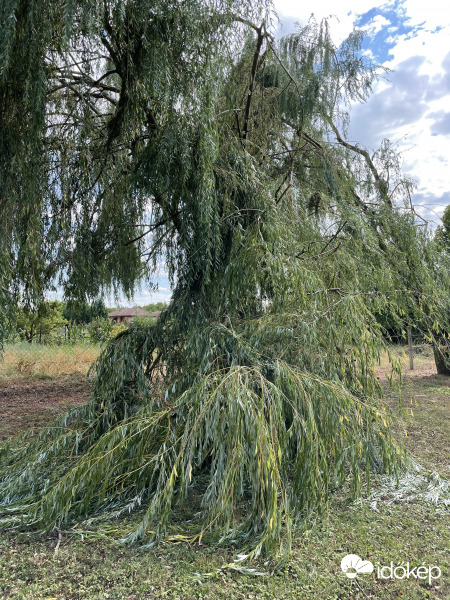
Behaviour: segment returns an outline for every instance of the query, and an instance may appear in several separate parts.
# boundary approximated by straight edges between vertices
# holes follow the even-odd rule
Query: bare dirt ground
[[[412,370],[408,370],[410,369],[403,365],[403,380],[411,378],[417,378],[434,377],[438,379],[441,378],[442,381],[447,381],[448,377],[438,375],[436,371],[436,367],[430,361],[430,365],[422,365],[417,366]],[[377,377],[380,381],[387,381],[387,372],[390,370],[385,367],[380,366],[375,368],[375,373]]]
[[[64,411],[69,407],[87,402],[90,394],[91,385],[84,375],[73,375],[67,377],[45,380],[23,379],[14,379],[6,381],[0,381],[0,442],[21,431],[42,426],[48,423],[51,418]]]

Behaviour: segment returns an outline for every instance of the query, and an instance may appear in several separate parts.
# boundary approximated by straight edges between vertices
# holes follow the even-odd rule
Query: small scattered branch
[[[58,532],[58,538],[56,546],[54,552],[54,556],[58,556],[57,555],[59,551],[60,546],[62,539],[62,533],[60,532]]]
[[[157,228],[169,222],[169,221],[173,221],[173,218],[181,213],[181,210],[178,210],[176,213],[172,214],[168,217],[158,222],[148,226],[150,228],[138,236],[131,240],[130,240],[123,245],[127,246],[130,245],[146,236]]]

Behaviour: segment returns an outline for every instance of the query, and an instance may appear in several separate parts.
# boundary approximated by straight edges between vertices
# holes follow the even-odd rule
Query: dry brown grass
[[[431,345],[422,344],[413,346],[414,371],[409,371],[409,362],[408,345],[394,345],[389,348],[389,350],[393,358],[400,361],[404,373],[414,374],[415,373],[423,375],[425,370],[429,370],[436,371],[433,353]],[[391,372],[391,366],[389,361],[388,352],[383,352],[379,365],[376,369],[377,375],[383,375]]]
[[[49,346],[23,343],[7,346],[0,362],[0,381],[21,378],[49,378],[72,375],[85,375],[91,365],[99,355],[100,346],[80,344],[72,346]]]

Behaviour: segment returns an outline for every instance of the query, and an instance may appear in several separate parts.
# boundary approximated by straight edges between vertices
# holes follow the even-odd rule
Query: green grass
[[[401,500],[394,486],[387,487],[385,477],[373,481],[376,505],[367,496],[359,503],[351,502],[342,491],[332,497],[328,511],[309,524],[307,531],[297,535],[292,557],[286,565],[271,575],[251,576],[228,569],[217,572],[218,568],[231,562],[236,555],[231,548],[219,549],[205,539],[202,546],[171,542],[152,549],[120,546],[111,540],[63,534],[56,556],[57,532],[39,535],[22,532],[4,532],[0,541],[0,598],[32,600],[92,600],[110,598],[115,600],[194,599],[239,600],[243,599],[348,600],[419,600],[431,598],[441,600],[450,597],[448,562],[450,540],[447,516],[443,504],[435,505],[426,500],[423,493],[409,501]],[[424,360],[418,372],[405,378],[403,400],[407,413],[402,412],[398,435],[409,429],[405,441],[417,460],[427,468],[449,478],[449,423],[450,380],[432,374],[432,362]],[[411,578],[407,580],[380,580],[373,575],[362,575],[353,581],[340,571],[340,561],[347,553],[355,553],[378,566],[410,562],[411,567],[422,564],[441,567],[443,575],[430,586],[427,581]],[[179,508],[173,526],[182,525],[190,518],[189,505]],[[383,381],[388,402],[396,411],[398,404],[396,396]],[[269,574],[273,569],[273,563],[261,563],[249,565]],[[120,528],[124,523],[111,520],[111,529]],[[424,493],[428,484],[424,481],[421,488]]]
[[[402,411],[396,411],[403,416],[403,424],[407,431],[407,437],[405,442],[410,451],[419,458],[421,463],[429,469],[438,471],[444,476],[450,479],[450,410],[450,378],[433,374],[428,374],[420,378],[415,377],[407,378],[404,384],[402,392]],[[386,394],[388,403],[395,408],[398,404],[397,396],[388,390]]]
[[[288,565],[273,575],[259,577],[246,575],[228,570],[209,577],[204,576],[232,559],[232,553],[211,546],[189,547],[183,544],[166,544],[155,550],[119,547],[110,541],[88,540],[83,541],[64,536],[56,557],[54,552],[57,542],[57,534],[40,537],[9,533],[0,541],[0,589],[6,598],[37,599],[63,598],[69,600],[107,598],[137,600],[160,598],[189,600],[203,598],[231,600],[243,598],[310,599],[385,599],[404,598],[408,600],[448,597],[447,572],[431,588],[427,582],[415,580],[378,580],[369,575],[362,576],[353,584],[340,570],[340,561],[345,554],[354,553],[384,565],[409,561],[413,564],[439,565],[443,570],[448,560],[445,548],[449,540],[443,514],[437,509],[423,504],[382,506],[375,513],[365,502],[361,506],[349,503],[343,498],[333,498],[328,514],[317,520],[310,530],[298,538],[292,557]],[[265,572],[271,567],[261,563],[256,567]],[[201,584],[195,573],[203,574]]]

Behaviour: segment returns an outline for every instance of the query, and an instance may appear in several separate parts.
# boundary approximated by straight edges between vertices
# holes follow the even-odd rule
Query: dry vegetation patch
[[[45,379],[71,375],[86,375],[91,365],[99,355],[100,349],[98,345],[81,344],[56,346],[22,343],[7,346],[0,361],[0,382],[7,382],[12,379],[23,378],[38,378]]]
[[[88,371],[100,352],[100,346],[81,344],[58,346],[20,343],[7,346],[0,360],[0,442],[15,434],[28,429],[36,429],[47,424],[59,413],[65,411],[68,407],[88,401],[92,384],[87,378]]]

